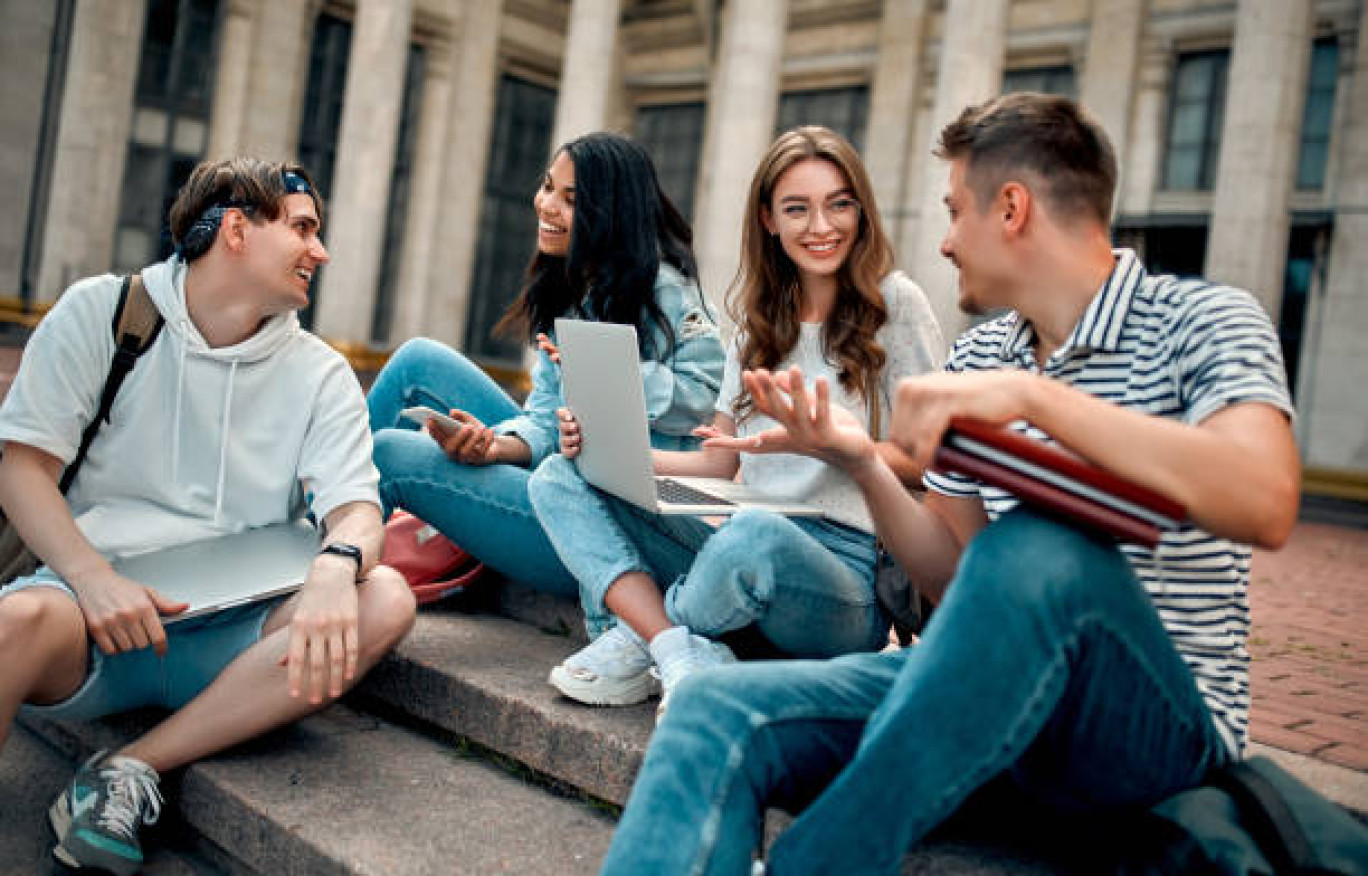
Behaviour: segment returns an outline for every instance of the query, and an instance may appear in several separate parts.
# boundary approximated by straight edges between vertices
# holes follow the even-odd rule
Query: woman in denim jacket
[[[436,341],[416,338],[402,345],[378,376],[367,397],[385,513],[406,508],[495,570],[543,590],[576,593],[577,584],[555,554],[531,508],[526,487],[530,472],[560,448],[555,410],[564,405],[552,331],[554,318],[568,316],[634,325],[641,340],[642,369],[652,445],[664,449],[687,449],[699,443],[692,430],[712,415],[723,369],[724,353],[716,322],[697,285],[691,229],[659,186],[651,159],[639,144],[616,134],[592,133],[558,148],[533,200],[538,219],[537,250],[528,267],[525,287],[495,331],[520,332],[540,347],[532,373],[533,388],[521,408],[468,358]],[[462,427],[452,431],[432,419],[422,429],[400,416],[411,405],[449,411]]]
[[[876,547],[873,522],[858,487],[845,472],[818,460],[785,452],[773,421],[755,410],[740,375],[747,369],[786,371],[793,366],[829,387],[831,401],[859,421],[889,423],[893,387],[900,378],[935,370],[941,355],[941,336],[923,290],[893,267],[892,247],[883,231],[867,173],[852,145],[828,129],[810,125],[778,137],[755,173],[744,219],[741,266],[730,301],[739,336],[731,346],[713,424],[696,431],[707,439],[701,451],[653,454],[656,474],[736,477],[775,501],[804,502],[821,508],[821,519],[787,518],[768,510],[744,509],[715,529],[699,517],[650,515],[587,484],[569,460],[579,452],[581,436],[572,412],[562,411],[562,454],[543,465],[529,482],[529,494],[551,542],[577,579],[593,642],[551,670],[550,683],[566,696],[590,704],[625,705],[643,700],[662,687],[661,712],[675,684],[698,667],[734,659],[728,647],[713,638],[751,628],[788,656],[821,657],[878,648],[886,641],[889,624],[875,597]],[[906,483],[920,480],[920,472],[898,448],[881,441],[879,451]]]

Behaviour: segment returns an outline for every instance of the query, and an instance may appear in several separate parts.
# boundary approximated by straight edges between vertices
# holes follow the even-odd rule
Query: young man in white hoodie
[[[169,718],[118,752],[98,754],[82,767],[49,812],[59,840],[53,854],[69,865],[133,874],[143,863],[137,830],[159,812],[158,775],[298,719],[336,699],[406,634],[414,618],[413,598],[401,576],[376,564],[382,541],[380,506],[363,394],[345,359],[299,326],[295,312],[307,304],[311,275],[329,257],[320,239],[321,204],[305,172],[297,166],[240,158],[197,166],[171,209],[170,224],[177,254],[140,272],[165,326],[131,371],[65,498],[57,486],[63,469],[75,456],[83,428],[94,417],[114,346],[111,327],[122,281],[107,274],[71,286],[34,332],[0,416],[0,503],[44,567],[0,589],[0,745],[20,705],[42,716],[83,720],[151,704],[173,710]],[[301,517],[309,510],[324,524],[324,545],[297,594],[164,627],[160,618],[186,608],[110,568],[115,558]]]

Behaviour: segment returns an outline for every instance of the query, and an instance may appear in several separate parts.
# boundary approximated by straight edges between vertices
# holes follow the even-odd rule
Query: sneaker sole
[[[68,867],[75,869],[81,869],[81,865],[62,845],[70,829],[71,823],[69,808],[66,804],[67,796],[65,790],[48,809],[49,823],[57,840],[51,852],[56,859]]]
[[[85,870],[89,866],[99,872],[114,874],[118,876],[136,876],[141,867],[136,865],[130,869],[124,869],[103,865],[87,865],[80,862],[62,845],[70,830],[72,821],[67,800],[67,793],[64,791],[48,810],[49,822],[58,841],[51,850],[51,854],[62,864],[74,870]]]
[[[565,696],[571,699],[588,705],[605,706],[623,706],[634,705],[645,701],[659,692],[659,682],[646,671],[631,679],[619,681],[585,681],[574,676],[560,664],[552,669],[548,679],[549,683]]]

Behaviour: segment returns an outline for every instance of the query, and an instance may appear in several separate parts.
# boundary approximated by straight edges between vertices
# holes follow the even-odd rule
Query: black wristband
[[[360,582],[363,563],[363,554],[360,548],[352,544],[340,542],[333,542],[323,546],[319,553],[320,555],[329,554],[343,557],[353,560],[356,565],[356,580]]]

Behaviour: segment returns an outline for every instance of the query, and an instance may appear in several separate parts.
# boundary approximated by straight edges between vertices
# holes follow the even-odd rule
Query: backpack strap
[[[1234,802],[1248,831],[1274,867],[1274,872],[1291,874],[1325,872],[1319,868],[1317,854],[1283,793],[1248,761],[1240,761],[1216,769],[1208,775],[1206,782],[1226,792]]]
[[[63,495],[68,490],[84,460],[102,422],[109,422],[113,403],[125,379],[139,358],[153,343],[161,330],[164,320],[152,301],[139,273],[124,277],[117,306],[111,325],[116,347],[101,395],[98,412],[83,432],[78,453],[64,471],[59,487]]]

